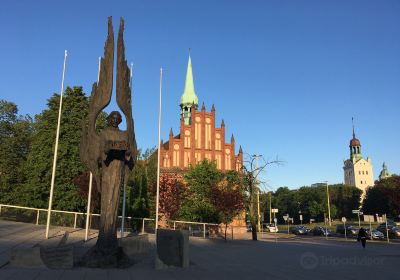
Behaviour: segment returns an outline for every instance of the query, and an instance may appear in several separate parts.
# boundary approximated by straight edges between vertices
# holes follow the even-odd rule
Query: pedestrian
[[[366,246],[367,234],[366,230],[362,227],[359,229],[357,241],[361,242],[363,248],[365,249]]]

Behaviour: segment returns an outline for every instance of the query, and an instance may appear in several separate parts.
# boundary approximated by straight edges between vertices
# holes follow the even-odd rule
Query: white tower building
[[[366,189],[374,185],[373,170],[372,162],[370,158],[364,159],[361,152],[361,144],[359,140],[355,137],[354,126],[353,124],[353,137],[350,141],[350,146],[349,144],[350,152],[350,158],[344,161],[344,181],[345,185],[355,186],[363,191],[362,199],[365,197]]]

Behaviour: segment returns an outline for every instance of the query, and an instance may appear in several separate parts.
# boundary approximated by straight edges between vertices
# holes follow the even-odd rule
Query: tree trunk
[[[255,202],[254,195],[253,186],[251,186],[250,189],[250,206],[249,208],[250,220],[252,231],[252,239],[253,241],[257,241],[257,222],[255,206]]]

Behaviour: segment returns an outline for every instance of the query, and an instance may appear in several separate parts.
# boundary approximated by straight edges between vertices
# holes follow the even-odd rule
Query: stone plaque
[[[127,141],[107,141],[107,146],[109,150],[121,150],[125,151],[128,150],[128,145]]]

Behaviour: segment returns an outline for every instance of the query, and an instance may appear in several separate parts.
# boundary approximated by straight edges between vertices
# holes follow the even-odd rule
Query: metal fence
[[[20,222],[33,223],[37,225],[46,223],[48,209],[37,208],[20,206],[4,204],[0,204],[0,217],[4,219]],[[164,227],[176,230],[188,230],[190,235],[206,238],[222,237],[219,224],[193,222],[187,221],[167,220]],[[53,226],[63,226],[77,228],[86,228],[86,213],[70,211],[56,210],[51,210],[51,222]],[[124,228],[134,233],[155,233],[155,219],[149,218],[128,217],[130,216],[124,218],[125,223]],[[99,229],[100,221],[100,214],[90,214],[89,223],[89,229]],[[122,222],[122,216],[118,216],[117,224],[117,228],[121,228]],[[233,228],[232,230],[232,240],[233,238]]]

